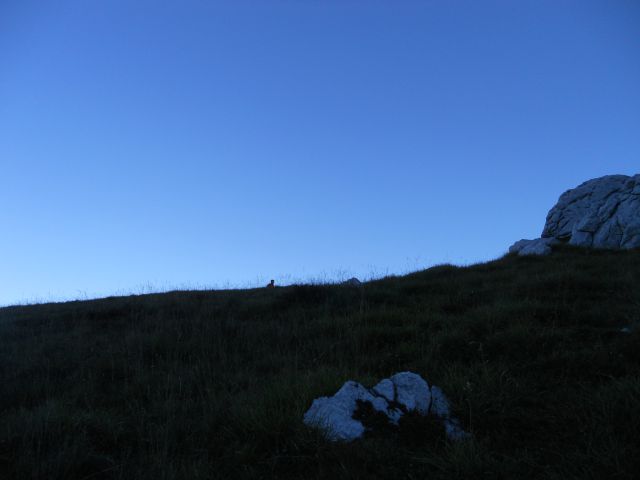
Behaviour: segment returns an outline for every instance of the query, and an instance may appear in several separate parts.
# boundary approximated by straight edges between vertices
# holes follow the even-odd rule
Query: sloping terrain
[[[563,247],[547,257],[509,257],[465,268],[440,266],[406,276],[370,282],[360,287],[324,285],[238,291],[180,292],[0,309],[0,478],[15,479],[391,478],[396,479],[604,478],[633,479],[640,470],[640,252],[587,251]],[[414,371],[446,391],[456,415],[474,439],[458,443],[447,442],[440,426],[422,418],[405,418],[397,431],[392,429],[349,444],[332,444],[302,424],[302,416],[315,397],[333,394],[348,378],[370,385],[394,372]]]

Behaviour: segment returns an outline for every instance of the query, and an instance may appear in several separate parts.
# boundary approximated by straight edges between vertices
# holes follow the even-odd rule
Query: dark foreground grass
[[[307,286],[239,291],[182,292],[0,309],[0,479],[170,479],[249,478],[530,479],[633,479],[640,473],[640,327],[640,262],[640,252],[590,252],[564,248],[545,258],[510,257],[466,268],[441,266],[406,276],[366,283],[363,287]],[[301,417],[316,396],[331,395],[349,378],[371,385],[384,376],[407,370],[416,372],[446,391],[460,420],[474,439],[456,444],[446,441],[440,427],[427,418],[408,418],[399,429],[348,444],[331,444],[302,424]],[[619,332],[628,325],[632,333]]]

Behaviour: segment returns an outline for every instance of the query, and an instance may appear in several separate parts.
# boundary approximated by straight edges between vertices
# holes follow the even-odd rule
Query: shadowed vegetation
[[[178,292],[0,309],[0,479],[191,479],[230,478],[511,479],[633,479],[640,470],[640,325],[640,252],[581,251],[565,247],[544,258],[509,257],[464,268],[440,266],[402,277],[391,277],[357,286],[305,285],[282,288],[236,291]],[[446,441],[441,428],[429,419],[409,417],[396,429],[348,444],[332,444],[302,424],[302,416],[315,397],[332,394],[349,378],[368,385],[405,369],[416,372],[448,393],[454,412],[474,438],[457,444]]]

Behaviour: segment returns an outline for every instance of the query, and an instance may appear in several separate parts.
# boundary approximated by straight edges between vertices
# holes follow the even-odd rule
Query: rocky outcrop
[[[550,253],[552,245],[560,243],[586,247],[612,249],[628,249],[640,247],[640,174],[634,176],[612,175],[590,180],[573,189],[567,191],[561,195],[558,202],[548,213],[541,238],[533,240],[520,240],[510,247],[509,251],[521,255],[542,255]]]
[[[354,418],[361,404],[367,402],[374,410],[387,416],[389,423],[397,426],[400,419],[406,412],[416,412],[422,415],[433,414],[442,421],[447,437],[453,440],[459,440],[470,436],[461,427],[457,419],[451,416],[448,401],[442,390],[435,386],[430,387],[419,375],[409,372],[401,372],[381,381],[377,385],[370,389],[354,381],[348,381],[331,397],[321,397],[314,400],[310,408],[304,415],[304,423],[311,427],[320,428],[331,441],[352,441],[362,436],[367,429],[361,421]]]

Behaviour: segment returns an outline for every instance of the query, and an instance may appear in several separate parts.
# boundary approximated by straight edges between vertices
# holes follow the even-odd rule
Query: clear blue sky
[[[49,1],[0,0],[0,304],[142,291],[149,284],[157,288],[254,285],[274,277],[279,284],[304,279],[405,272],[441,262],[468,263],[500,257],[514,240],[539,236],[547,212],[562,191],[599,175],[640,173],[640,2],[633,0],[406,1],[297,0],[159,1],[141,0]]]

